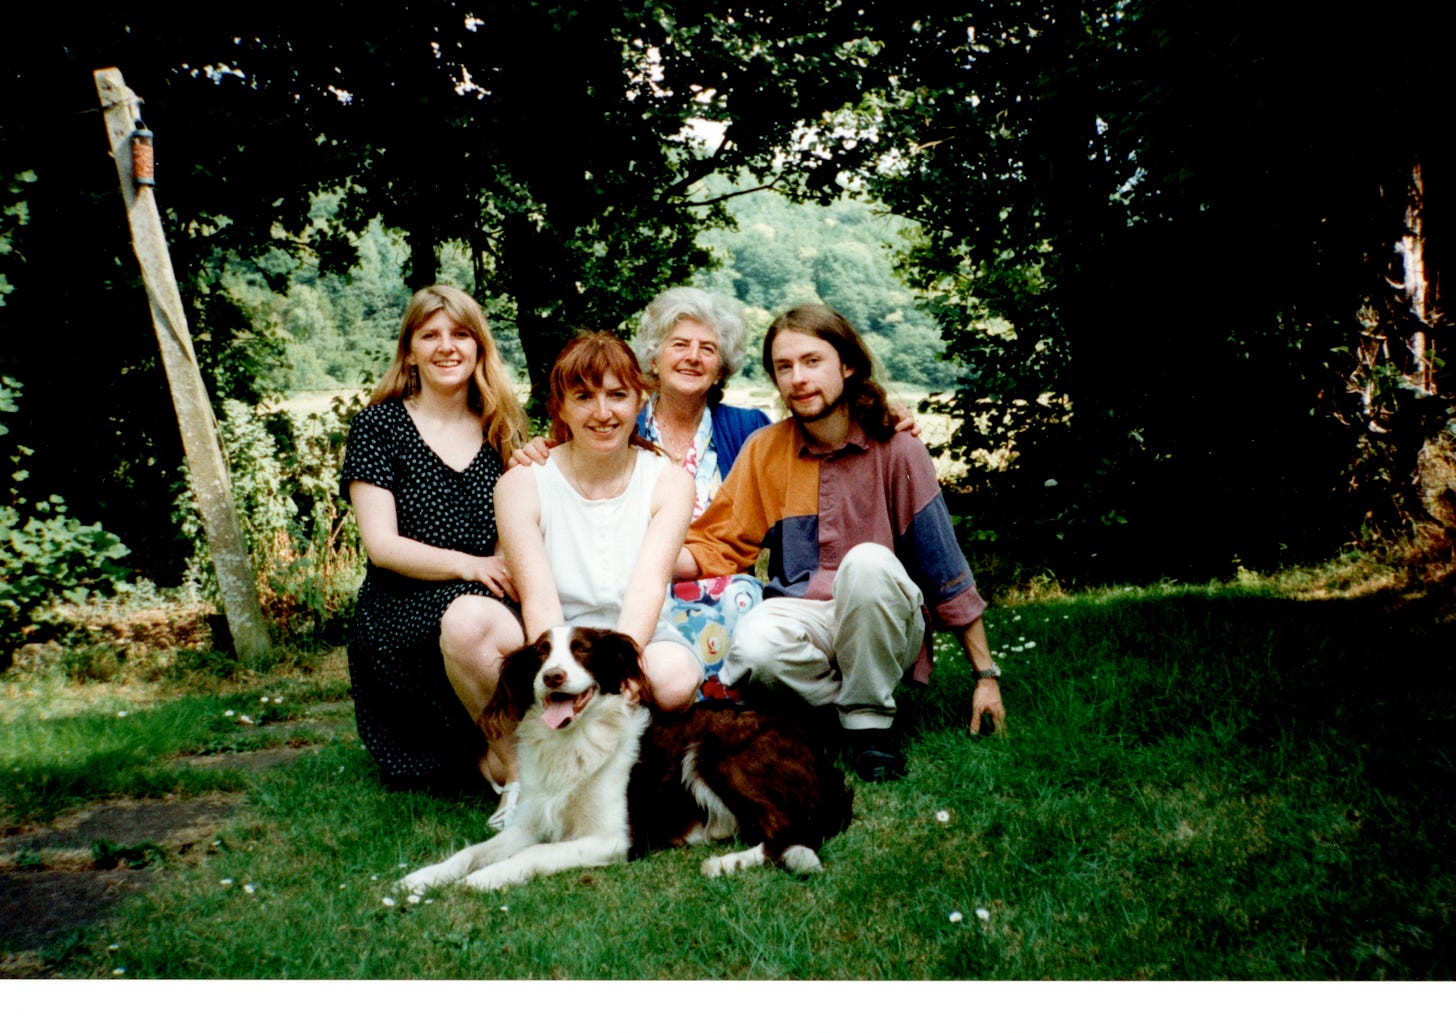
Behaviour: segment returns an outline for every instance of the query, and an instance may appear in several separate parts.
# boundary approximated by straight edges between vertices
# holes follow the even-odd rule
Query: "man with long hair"
[[[688,534],[675,577],[717,576],[752,569],[762,547],[771,550],[765,601],[739,620],[721,675],[724,685],[790,689],[810,705],[834,705],[860,777],[873,782],[904,777],[906,763],[894,729],[895,692],[901,679],[924,685],[931,669],[932,628],[954,630],[975,673],[969,730],[1004,726],[1005,712],[981,616],[986,606],[957,541],[927,448],[914,436],[898,432],[883,389],[874,381],[872,356],[851,323],[826,305],[802,305],[779,316],[764,335],[762,362],[792,417],[750,436],[718,494]]]

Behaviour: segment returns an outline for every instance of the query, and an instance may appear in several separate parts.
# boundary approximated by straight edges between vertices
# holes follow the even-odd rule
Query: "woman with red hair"
[[[526,640],[530,642],[549,627],[565,624],[611,628],[629,634],[641,648],[654,706],[677,710],[692,704],[704,674],[698,655],[667,617],[666,598],[671,571],[692,517],[695,497],[694,479],[638,433],[637,418],[649,391],[637,358],[624,342],[608,332],[582,332],[572,338],[558,357],[550,375],[548,407],[555,442],[544,464],[516,466],[501,477],[495,492],[496,517],[505,558],[519,592]]]

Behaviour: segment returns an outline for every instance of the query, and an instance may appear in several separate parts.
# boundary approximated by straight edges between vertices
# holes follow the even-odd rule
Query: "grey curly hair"
[[[677,287],[666,290],[653,299],[643,314],[637,332],[632,340],[632,346],[655,389],[656,377],[654,365],[669,334],[680,320],[691,319],[711,328],[717,334],[722,372],[719,380],[709,392],[708,401],[714,405],[721,400],[724,383],[744,366],[745,325],[736,305],[712,293],[693,287]]]

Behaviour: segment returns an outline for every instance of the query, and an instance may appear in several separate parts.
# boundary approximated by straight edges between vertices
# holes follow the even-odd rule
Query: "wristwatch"
[[[994,679],[998,680],[1002,675],[1001,669],[994,661],[987,669],[973,670],[974,680],[979,681],[985,679]]]

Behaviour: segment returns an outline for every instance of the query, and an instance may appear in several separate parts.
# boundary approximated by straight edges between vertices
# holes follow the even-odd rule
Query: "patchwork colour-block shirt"
[[[845,554],[858,543],[875,542],[891,549],[923,592],[928,613],[926,641],[911,677],[925,683],[931,670],[930,637],[932,629],[961,628],[973,622],[987,608],[958,542],[927,448],[913,435],[898,432],[885,442],[873,441],[853,422],[848,439],[836,449],[819,448],[809,441],[792,418],[758,432],[747,442],[713,501],[690,529],[685,544],[707,578],[752,569],[761,548],[770,549],[769,578],[763,596],[830,600],[834,576]]]

